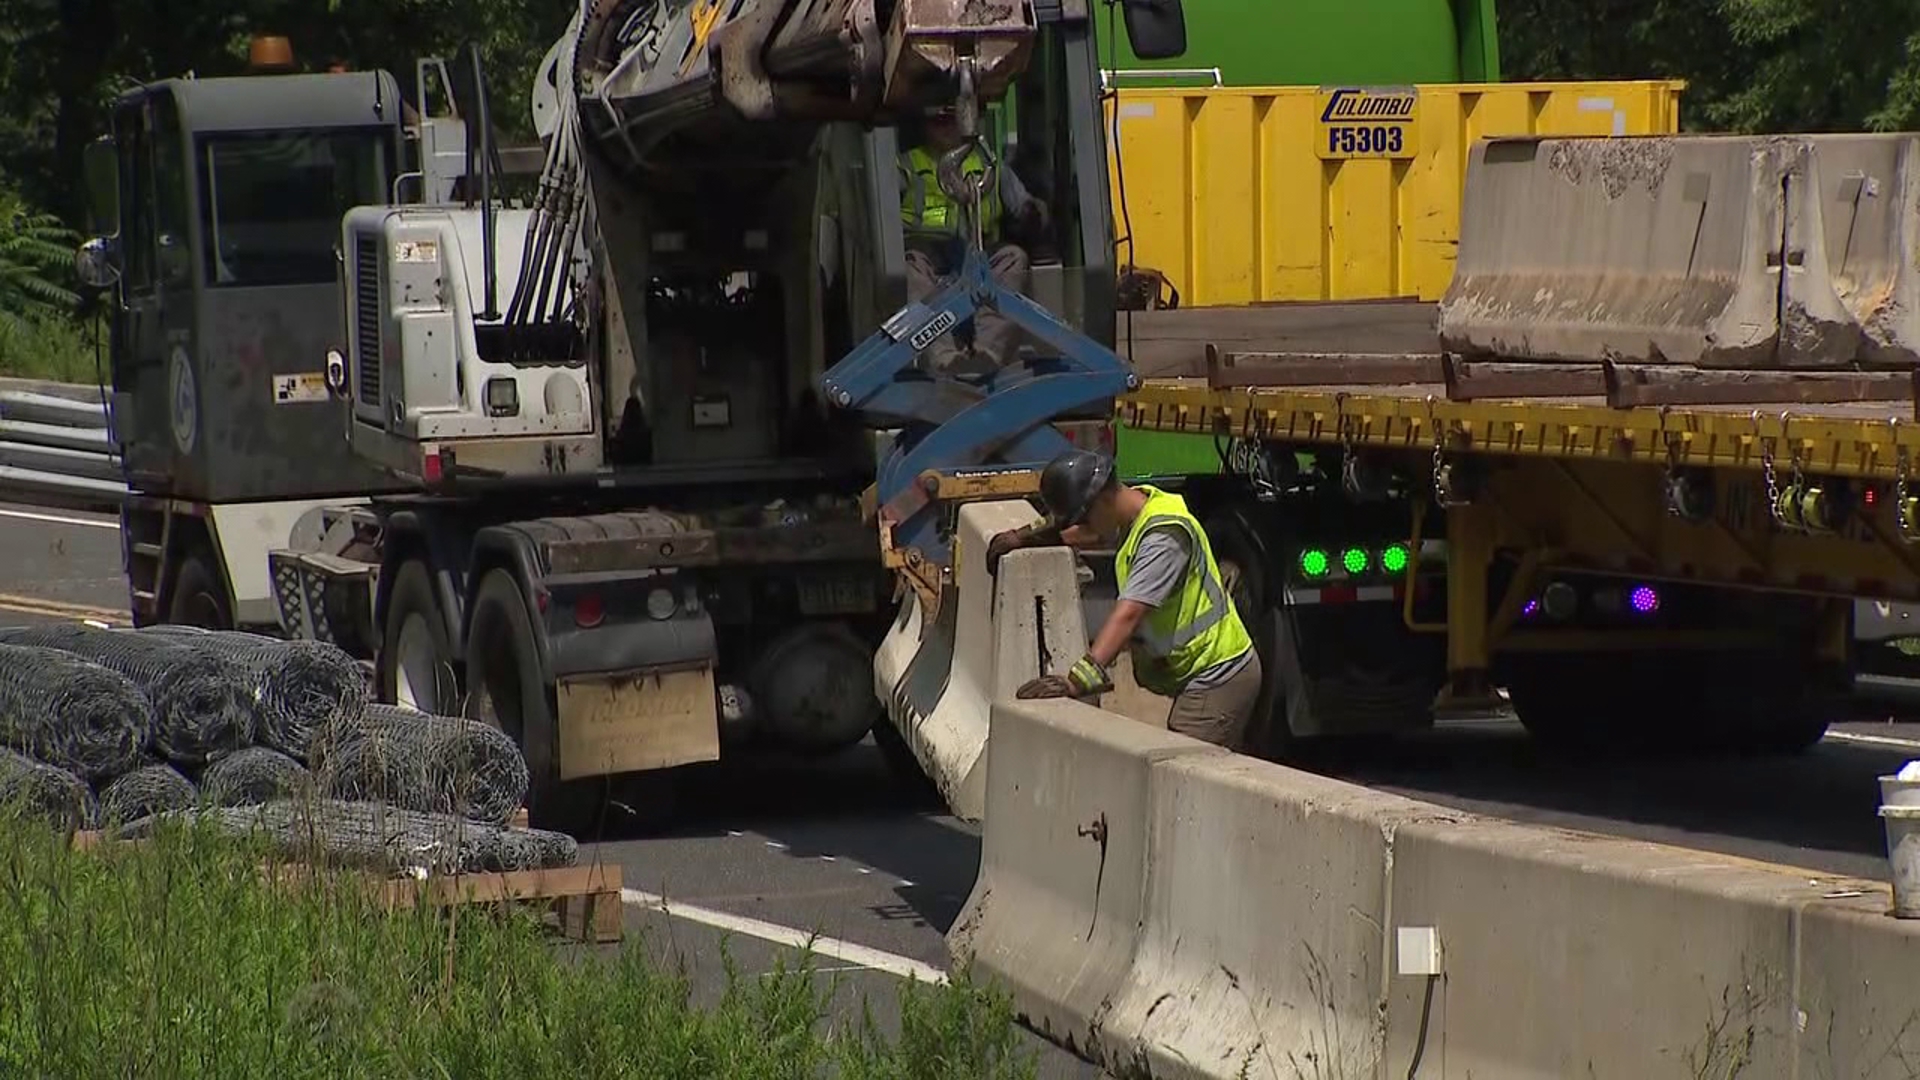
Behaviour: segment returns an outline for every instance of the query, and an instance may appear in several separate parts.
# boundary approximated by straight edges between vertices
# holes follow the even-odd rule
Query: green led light
[[[1381,554],[1381,564],[1383,569],[1390,573],[1400,573],[1405,571],[1409,562],[1409,555],[1407,547],[1401,544],[1394,544],[1385,548]]]
[[[1314,578],[1325,576],[1329,572],[1331,563],[1327,552],[1317,549],[1309,549],[1302,552],[1299,557],[1299,566],[1301,570],[1307,577]]]
[[[1369,556],[1364,549],[1355,547],[1346,549],[1342,555],[1342,564],[1347,573],[1351,575],[1359,575],[1367,570],[1369,562]]]

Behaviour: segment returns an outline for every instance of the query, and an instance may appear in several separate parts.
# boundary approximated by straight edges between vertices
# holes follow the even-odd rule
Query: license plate
[[[872,611],[876,605],[872,580],[865,576],[841,575],[821,575],[802,579],[798,586],[798,599],[801,612],[807,615],[833,615]]]

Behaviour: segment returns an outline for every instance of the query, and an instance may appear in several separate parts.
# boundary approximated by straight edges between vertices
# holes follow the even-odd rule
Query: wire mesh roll
[[[471,820],[495,824],[504,823],[525,800],[529,779],[528,768],[516,744],[498,728],[473,720],[429,714],[373,702],[365,707],[358,722],[315,748],[314,764],[323,776],[326,791],[335,798],[385,802],[413,811],[456,814]]]
[[[105,825],[117,825],[138,820],[159,813],[192,808],[198,800],[198,790],[188,778],[169,764],[153,763],[130,771],[114,779],[100,790],[98,820]]]
[[[94,818],[92,792],[76,774],[0,747],[0,813],[15,812],[31,819],[45,821],[64,831],[84,829]]]
[[[253,805],[286,798],[304,792],[309,775],[308,769],[286,754],[263,745],[240,750],[222,757],[208,765],[201,776],[200,789],[211,804],[226,807]]]
[[[334,645],[314,641],[281,639],[238,631],[209,631],[198,628],[168,625],[144,628],[139,633],[153,635],[233,665],[250,679],[259,710],[258,742],[301,760],[307,757],[317,734],[354,724],[369,700],[369,687],[358,663],[348,653]]]
[[[190,650],[160,635],[69,625],[0,628],[0,643],[41,646],[63,650],[101,665],[128,678],[152,703],[156,720],[154,745],[163,756],[177,763],[196,765],[253,743],[258,712],[253,686],[245,675],[219,659]]]
[[[0,644],[0,742],[37,760],[67,770],[86,781],[99,782],[138,767],[155,739],[156,719],[151,703],[131,681],[118,673],[61,650],[21,645]]]
[[[483,824],[444,814],[420,813],[368,801],[318,800],[284,800],[247,807],[209,808],[192,813],[228,833],[260,835],[281,854],[300,861],[327,862],[372,868],[391,873],[419,868],[435,873],[468,873],[570,866],[577,858],[577,846],[569,836]],[[148,831],[161,817],[137,825],[138,832]]]

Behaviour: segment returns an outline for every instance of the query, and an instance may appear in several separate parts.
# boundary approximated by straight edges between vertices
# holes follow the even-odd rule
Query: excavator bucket
[[[898,0],[886,39],[885,104],[892,109],[909,109],[952,90],[962,57],[972,57],[974,64],[974,93],[982,100],[998,99],[1025,67],[1032,47],[1036,23],[1030,0]]]

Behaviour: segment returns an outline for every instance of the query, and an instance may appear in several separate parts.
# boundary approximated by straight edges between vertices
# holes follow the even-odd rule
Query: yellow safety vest
[[[906,150],[901,167],[901,212],[905,234],[944,238],[957,237],[960,226],[960,208],[939,185],[937,177],[937,157],[923,146]],[[963,161],[962,174],[987,173],[987,184],[980,194],[983,238],[997,237],[1002,210],[997,169],[990,170],[979,150],[975,147]]]
[[[1135,679],[1144,689],[1166,696],[1176,696],[1188,681],[1202,671],[1238,657],[1254,644],[1225,590],[1208,539],[1181,496],[1141,484],[1138,489],[1147,495],[1147,502],[1115,556],[1117,586],[1125,588],[1140,541],[1150,529],[1174,523],[1185,531],[1193,553],[1186,574],[1175,592],[1141,621],[1130,645]]]

